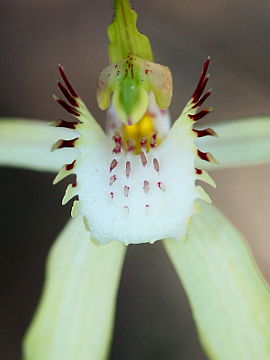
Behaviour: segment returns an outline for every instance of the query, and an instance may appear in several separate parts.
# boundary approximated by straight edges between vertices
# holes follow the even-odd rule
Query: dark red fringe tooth
[[[212,109],[206,109],[202,110],[196,114],[193,115],[189,114],[188,113],[189,118],[193,120],[193,121],[197,121],[199,120],[208,114],[211,110]]]
[[[77,99],[79,99],[79,97],[77,93],[73,87],[66,74],[62,65],[58,65],[58,69],[63,81],[66,86],[65,86],[59,81],[57,81],[57,84],[60,90],[65,97],[67,101],[67,102],[64,100],[57,97],[55,97],[55,100],[67,111],[73,115],[78,117],[81,115],[79,109],[79,105]]]
[[[76,98],[79,98],[78,94],[76,92],[71,83],[68,79],[63,67],[60,63],[58,66],[58,68],[59,72],[69,91],[72,96]]]
[[[74,167],[76,161],[75,159],[72,163],[68,164],[65,166],[67,171],[72,170]]]
[[[80,122],[76,122],[61,120],[59,120],[55,123],[55,127],[62,127],[72,129],[76,129],[76,125]]]
[[[197,136],[200,137],[209,136],[207,135],[212,136],[217,136],[216,132],[212,129],[211,128],[207,128],[202,130],[192,129],[196,134],[197,132]]]
[[[202,174],[202,170],[197,168],[195,168],[195,170],[196,174],[201,175]]]
[[[209,153],[206,152],[206,153],[199,150],[197,150],[197,153],[199,157],[203,160],[208,161],[210,162]]]
[[[206,75],[209,65],[210,61],[210,57],[208,57],[205,63],[204,63],[202,72],[197,86],[192,96],[193,100],[192,102],[196,104],[199,100],[205,88],[209,78]]]
[[[208,90],[201,98],[198,102],[196,102],[192,108],[193,109],[201,106],[212,93],[212,90]]]
[[[55,100],[67,111],[73,115],[76,116],[80,117],[80,113],[75,109],[71,106],[67,104],[64,100],[56,98]]]
[[[74,147],[75,141],[79,138],[74,138],[76,139],[68,140],[60,140],[59,145],[57,145],[58,150],[59,149],[64,148],[70,148]]]
[[[78,107],[79,106],[77,102],[74,97],[70,95],[69,91],[64,87],[60,81],[57,81],[57,84],[59,88],[63,94],[70,103],[72,105],[76,107]]]

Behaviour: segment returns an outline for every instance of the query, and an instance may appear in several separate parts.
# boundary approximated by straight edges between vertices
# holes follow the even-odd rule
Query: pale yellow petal
[[[106,246],[97,246],[90,240],[89,234],[84,228],[81,217],[77,218],[70,221],[57,240],[52,249],[48,260],[45,287],[38,309],[24,340],[24,360],[102,360],[106,359],[110,343],[113,326],[115,303],[121,270],[126,247],[119,243],[112,243]]]
[[[238,166],[257,165],[270,162],[270,116],[258,116],[249,118],[237,119],[228,121],[211,126],[213,130],[217,133],[217,137],[203,137],[198,139],[197,143],[200,149],[204,151],[209,151],[217,159],[218,163],[215,164],[202,162],[197,166],[212,170]]]
[[[0,166],[16,167],[29,169],[39,171],[57,172],[64,163],[70,164],[74,159],[76,154],[74,149],[62,149],[52,152],[51,151],[52,145],[60,138],[70,139],[74,138],[74,131],[70,129],[59,128],[57,129],[49,125],[49,123],[45,121],[13,118],[4,118],[0,120],[0,135],[1,139],[0,144]]]
[[[171,240],[164,240],[165,247],[188,296],[193,314],[198,330],[200,339],[204,348],[210,359],[219,360],[270,360],[270,295],[269,290],[256,266],[243,238],[221,213],[206,203],[202,203],[202,214],[194,216],[188,231],[186,242],[178,242]]]

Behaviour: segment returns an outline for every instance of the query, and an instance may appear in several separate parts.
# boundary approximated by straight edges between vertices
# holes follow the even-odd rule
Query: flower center
[[[163,192],[166,190],[166,186],[160,177],[160,164],[157,155],[156,147],[162,140],[157,141],[157,133],[155,127],[155,113],[147,112],[140,121],[133,125],[127,125],[123,124],[119,130],[112,135],[113,147],[112,152],[113,156],[109,168],[109,192],[111,199],[115,199],[115,197],[122,198],[123,202],[122,206],[128,214],[130,210],[130,199],[133,195],[135,203],[139,200],[136,194],[141,194],[144,199],[144,211],[147,213],[150,207],[149,190]]]
[[[122,151],[128,152],[139,155],[143,152],[149,152],[153,148],[154,148],[161,143],[161,139],[157,139],[157,133],[154,122],[155,114],[151,113],[146,113],[139,122],[133,125],[122,125],[122,128],[111,137],[115,145],[113,149],[113,153],[117,154]]]

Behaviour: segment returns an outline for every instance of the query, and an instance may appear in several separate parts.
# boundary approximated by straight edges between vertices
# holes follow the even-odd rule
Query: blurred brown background
[[[166,0],[134,0],[133,4],[139,14],[139,28],[150,37],[157,61],[169,66],[173,72],[175,89],[171,115],[175,118],[194,88],[203,62],[208,55],[212,57],[210,86],[214,88],[214,93],[210,102],[216,110],[208,117],[209,121],[224,121],[231,118],[259,114],[270,114],[270,51],[269,47],[270,25],[270,2],[266,0]],[[112,20],[112,6],[109,0],[94,1],[88,0],[0,0],[0,44],[1,48],[0,65],[0,103],[2,116],[19,116],[52,120],[64,115],[62,111],[53,101],[50,95],[56,90],[57,64],[62,62],[74,84],[96,117],[102,122],[105,114],[96,107],[95,88],[98,74],[108,63],[106,49],[106,27]],[[1,169],[1,238],[0,356],[4,360],[20,359],[20,340],[38,300],[42,285],[45,258],[50,245],[68,218],[70,206],[64,207],[60,205],[65,185],[51,186],[53,175],[13,169]],[[119,295],[111,360],[180,360],[205,360],[199,346],[187,301],[161,245],[129,246]],[[215,191],[209,190],[214,201],[246,236],[266,278],[270,281],[269,204],[270,199],[269,188],[270,166],[219,171],[213,174],[219,188]]]

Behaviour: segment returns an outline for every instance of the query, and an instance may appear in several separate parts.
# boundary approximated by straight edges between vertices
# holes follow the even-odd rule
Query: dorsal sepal
[[[123,60],[127,58],[128,54],[132,53],[146,60],[153,61],[153,56],[151,47],[149,39],[144,35],[139,32],[136,25],[137,20],[137,16],[136,12],[132,9],[130,5],[129,0],[114,0],[114,4],[115,14],[113,22],[108,27],[107,32],[108,30],[109,44],[108,49],[110,61],[111,63],[115,63],[119,61]]]

